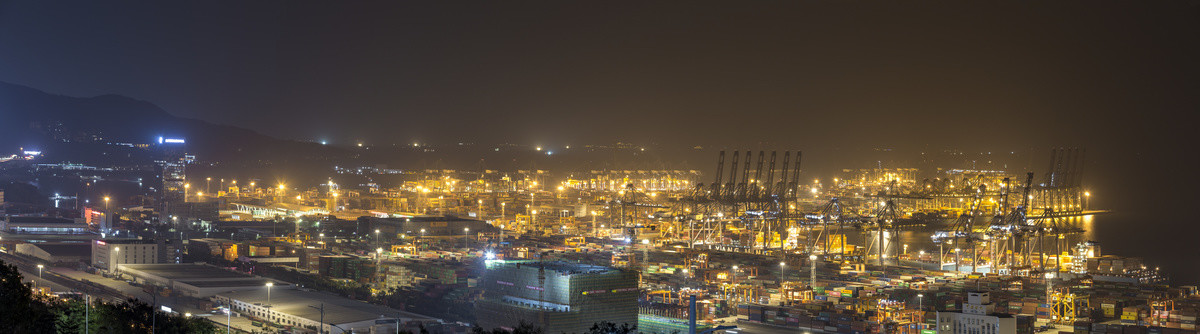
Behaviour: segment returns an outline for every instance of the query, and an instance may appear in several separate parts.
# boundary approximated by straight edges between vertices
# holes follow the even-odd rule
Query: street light
[[[231,310],[231,306],[228,306],[222,309],[227,316],[227,334],[231,334],[231,316],[232,312]]]
[[[786,267],[786,263],[781,261],[779,264],[781,269],[780,276],[779,280],[781,285],[784,281],[785,271]]]
[[[811,254],[808,258],[810,262],[810,287],[815,287],[816,273],[816,262],[818,258],[815,254]]]
[[[464,227],[464,248],[465,248],[469,247],[468,243],[469,235],[469,229],[468,227]]]
[[[267,307],[270,307],[270,297],[271,289],[273,286],[274,285],[273,282],[267,282],[265,285],[267,289]]]
[[[119,278],[119,265],[116,261],[120,258],[118,256],[114,256],[112,260],[109,262],[112,262],[113,267],[118,275]],[[116,253],[116,255],[119,255],[120,248],[118,247],[114,247],[114,253]]]
[[[37,267],[39,272],[38,274],[40,280],[42,277],[42,273],[44,266],[43,264],[38,264]]]

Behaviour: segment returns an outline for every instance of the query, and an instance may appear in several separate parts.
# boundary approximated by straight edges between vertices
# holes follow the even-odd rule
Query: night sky
[[[1171,248],[1198,239],[1200,225],[1189,209],[1199,202],[1196,114],[1200,111],[1200,1],[900,2],[881,4],[865,1],[668,2],[646,1],[402,1],[313,3],[296,1],[127,1],[115,2],[0,1],[0,80],[73,97],[117,93],[155,103],[176,115],[247,128],[277,137],[348,145],[361,140],[369,144],[450,143],[568,145],[632,143],[680,150],[696,145],[750,149],[773,147],[810,150],[890,148],[920,150],[1006,151],[1076,146],[1088,149],[1085,183],[1094,191],[1096,205],[1132,214],[1131,222],[1170,233],[1146,232],[1137,242],[1148,247]],[[836,156],[805,157],[837,163]],[[1191,246],[1182,256],[1200,256]],[[1165,234],[1172,243],[1157,242]]]
[[[997,3],[868,5],[864,2],[779,3],[581,2],[459,2],[301,3],[290,1],[207,1],[196,4],[154,1],[109,3],[89,2],[3,1],[0,10],[0,80],[76,97],[114,93],[151,101],[176,115],[241,126],[282,138],[376,143],[451,142],[571,144],[625,142],[670,144],[815,143],[837,137],[840,145],[893,146],[940,144],[954,147],[1006,150],[1034,146],[1101,146],[1156,133],[1164,115],[1196,111],[1200,52],[1200,10],[1195,0],[1150,6],[1138,1],[1005,5]]]
[[[835,148],[961,149],[993,152],[1078,145],[1088,149],[1089,182],[1112,193],[1130,191],[1149,205],[1164,201],[1195,203],[1198,178],[1186,177],[1197,165],[1194,115],[1200,107],[1200,1],[1056,2],[1052,4],[1002,4],[998,2],[871,4],[865,2],[713,3],[647,2],[454,2],[306,3],[290,1],[62,3],[29,1],[0,3],[0,80],[76,97],[113,93],[150,101],[177,115],[244,127],[278,137],[348,144],[362,140],[369,144],[474,142],[555,145],[609,144],[618,141],[683,149],[693,146],[759,148],[765,146],[812,150]],[[1180,196],[1170,198],[1152,197],[1162,191]]]

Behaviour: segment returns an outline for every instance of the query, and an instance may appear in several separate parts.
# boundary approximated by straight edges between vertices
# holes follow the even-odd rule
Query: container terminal
[[[1029,333],[1050,331],[1098,334],[1193,333],[1200,301],[1195,286],[1169,286],[1165,275],[1138,258],[1102,253],[1101,243],[1080,239],[1089,218],[1106,212],[1091,208],[1083,177],[1083,149],[1055,149],[1047,169],[1036,171],[888,168],[843,169],[837,176],[803,180],[801,151],[722,151],[712,175],[693,170],[594,170],[583,172],[463,170],[395,170],[377,167],[339,167],[309,188],[283,182],[188,175],[188,154],[165,160],[163,180],[168,187],[156,206],[61,198],[63,207],[78,209],[79,217],[49,219],[63,212],[8,216],[0,225],[5,260],[48,272],[70,290],[103,288],[117,298],[125,282],[170,299],[173,308],[246,319],[243,328],[317,332],[318,313],[303,306],[270,308],[270,289],[298,289],[278,296],[330,291],[348,300],[382,305],[405,318],[345,320],[357,330],[401,330],[455,333],[482,326],[513,330],[520,320],[559,332],[585,332],[596,320],[629,324],[646,333],[767,333],[800,331],[818,333]],[[176,282],[148,274],[155,266],[199,262],[215,277]],[[37,165],[32,174],[73,172],[88,180],[113,176],[78,166]],[[130,257],[118,245],[157,256]],[[269,282],[262,297],[247,282]],[[220,269],[239,272],[233,283]],[[353,305],[350,301],[327,299],[330,305]],[[50,246],[83,243],[87,248]]]

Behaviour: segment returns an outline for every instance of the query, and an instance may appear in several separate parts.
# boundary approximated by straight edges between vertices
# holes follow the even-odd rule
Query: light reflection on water
[[[1161,266],[1164,273],[1170,276],[1175,284],[1185,285],[1200,282],[1200,269],[1193,260],[1200,255],[1194,246],[1196,240],[1191,230],[1156,229],[1152,226],[1163,223],[1141,215],[1129,213],[1112,213],[1058,218],[1062,225],[1083,229],[1082,233],[1072,233],[1065,236],[1064,250],[1084,241],[1097,241],[1100,245],[1102,255],[1113,255],[1131,257],[1141,257],[1146,265],[1154,267]],[[942,224],[932,224],[922,227],[905,229],[898,232],[895,241],[901,248],[907,243],[909,254],[921,251],[936,253],[938,249],[929,236],[935,230],[949,229],[949,221]],[[848,243],[865,246],[869,244],[866,236],[874,237],[875,233],[866,233],[849,230],[847,234]],[[1045,245],[1048,251],[1053,251],[1051,238],[1047,236]],[[980,226],[988,222],[980,222]]]

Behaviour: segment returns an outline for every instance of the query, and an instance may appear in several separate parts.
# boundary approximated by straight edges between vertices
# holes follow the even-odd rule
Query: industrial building
[[[16,253],[37,258],[47,263],[75,263],[91,261],[91,256],[92,246],[86,243],[56,243],[52,244],[40,243],[23,243],[16,246]]]
[[[158,263],[159,255],[158,248],[158,244],[149,240],[122,240],[110,239],[108,240],[97,240],[92,243],[92,266],[113,271],[119,271],[124,265],[133,264],[153,264]]]
[[[233,208],[235,211],[248,213],[253,218],[259,219],[266,218],[273,218],[278,216],[285,217],[294,217],[312,215],[319,215],[328,214],[329,211],[319,207],[288,203],[277,202],[270,205],[259,205],[248,203],[229,203],[229,207]]]
[[[518,319],[528,321],[550,333],[585,333],[597,322],[606,321],[618,324],[638,325],[638,274],[634,272],[599,266],[565,262],[509,261],[489,261],[486,272],[479,285],[485,290],[483,297],[476,301],[475,308],[479,325],[487,329],[498,328],[512,329],[518,325]]]
[[[338,296],[332,294],[288,287],[272,289],[268,297],[268,290],[264,287],[256,289],[237,291],[219,294],[212,298],[217,303],[232,306],[232,310],[252,319],[261,319],[282,325],[301,328],[316,329],[324,322],[322,333],[343,333],[347,332],[386,333],[394,331],[396,325],[411,321],[434,322],[433,318]]]
[[[395,218],[383,218],[364,216],[359,218],[360,225],[366,227],[380,231],[380,238],[385,241],[395,240],[405,235],[409,236],[432,237],[453,237],[474,236],[482,234],[498,234],[500,229],[484,221],[460,218],[452,216],[419,216]]]
[[[1025,318],[1029,321],[1020,321],[1011,315],[996,313],[995,304],[991,301],[989,292],[969,292],[967,300],[963,305],[962,312],[937,312],[937,329],[938,333],[969,334],[1011,334],[1015,333],[1024,334],[1033,332],[1033,319]]]
[[[289,283],[242,273],[204,264],[121,264],[121,273],[131,275],[135,280],[144,284],[152,284],[170,289],[183,295],[200,298],[210,297],[217,294],[231,291],[254,290],[262,290],[269,283],[278,288],[284,288],[290,285]]]
[[[88,234],[92,233],[89,229],[88,224],[82,221],[62,218],[34,216],[10,216],[0,221],[0,229],[7,233],[16,234],[61,235],[69,235]]]

